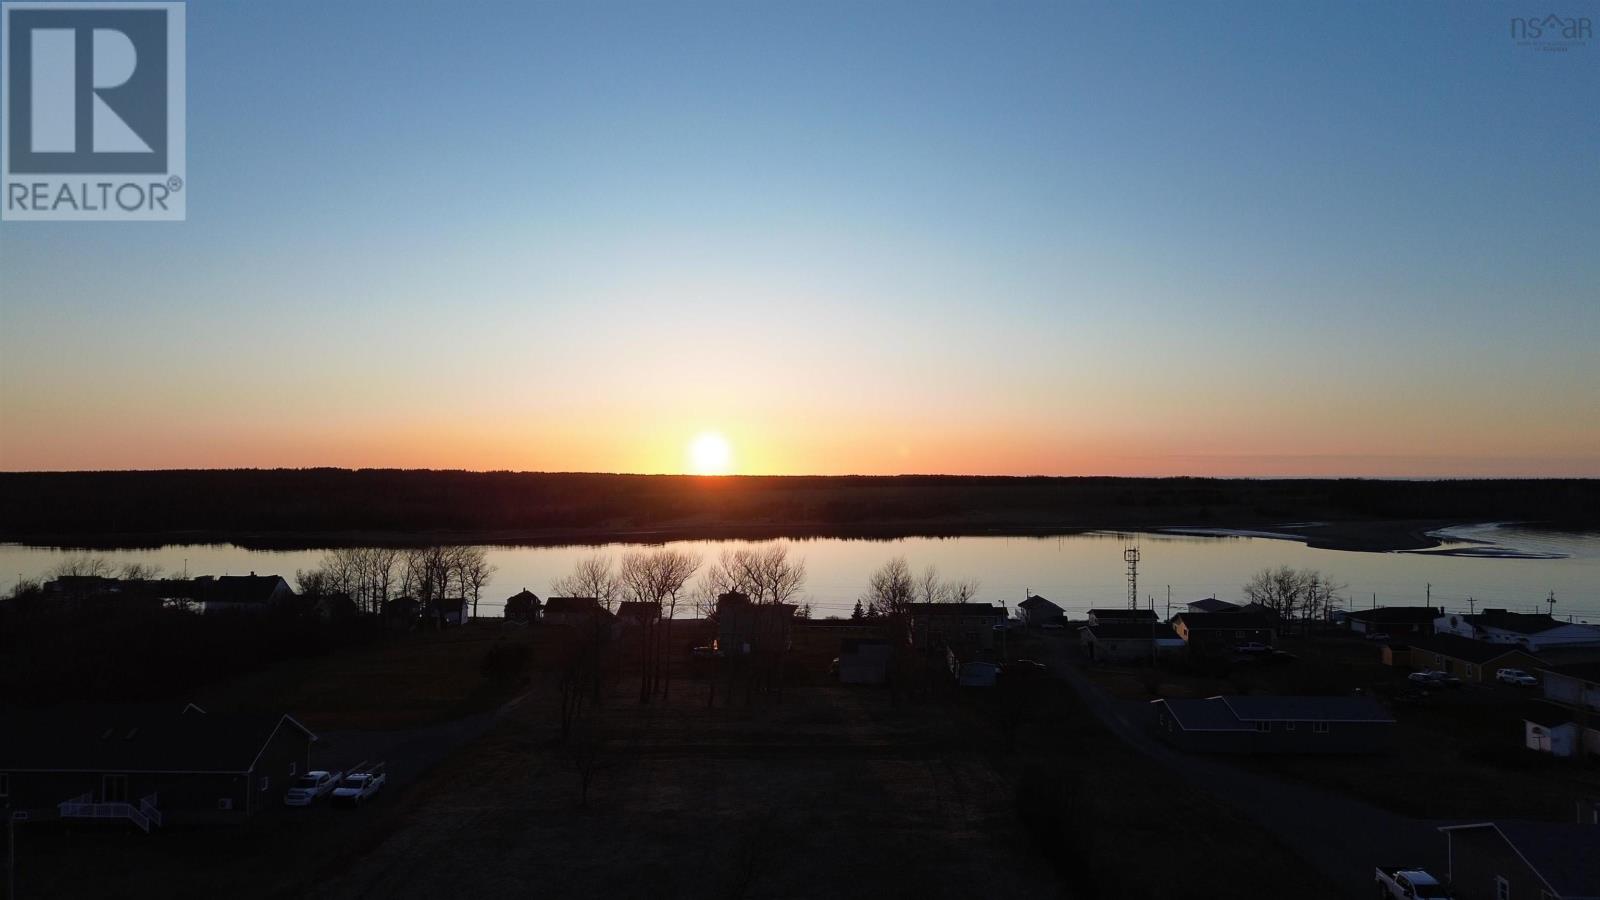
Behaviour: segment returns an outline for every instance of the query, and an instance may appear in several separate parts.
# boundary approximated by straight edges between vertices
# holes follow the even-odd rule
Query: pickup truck
[[[339,806],[359,806],[378,792],[387,780],[383,763],[368,765],[364,763],[352,768],[332,794],[332,804]]]
[[[285,794],[284,805],[294,807],[303,807],[312,805],[314,801],[335,789],[344,773],[319,770],[311,770],[302,775]]]
[[[1422,868],[1413,866],[1379,867],[1375,870],[1379,896],[1396,900],[1449,900],[1451,894],[1439,881]]]

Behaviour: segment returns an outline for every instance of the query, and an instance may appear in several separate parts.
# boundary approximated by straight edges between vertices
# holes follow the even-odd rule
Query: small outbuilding
[[[1129,621],[1084,626],[1080,631],[1081,642],[1091,661],[1112,664],[1153,664],[1163,657],[1182,649],[1185,645],[1170,625],[1158,623],[1141,623]]]
[[[841,641],[838,670],[839,682],[846,684],[861,684],[878,685],[887,683],[892,646],[887,639],[846,638]]]

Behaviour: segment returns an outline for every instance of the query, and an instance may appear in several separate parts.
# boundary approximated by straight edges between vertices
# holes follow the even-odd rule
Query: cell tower
[[[1137,571],[1140,554],[1139,548],[1135,545],[1125,548],[1123,556],[1127,566],[1128,598],[1128,609],[1133,610],[1138,609],[1137,588]]]

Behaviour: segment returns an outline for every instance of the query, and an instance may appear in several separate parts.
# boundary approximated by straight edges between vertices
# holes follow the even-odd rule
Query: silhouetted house
[[[1259,602],[1253,601],[1237,608],[1236,612],[1261,616],[1274,624],[1275,627],[1280,627],[1284,617],[1279,611]]]
[[[225,576],[195,579],[196,595],[202,614],[234,613],[263,614],[283,607],[295,597],[294,592],[281,576],[258,576],[253,572],[246,576]]]
[[[1415,635],[1431,635],[1434,631],[1434,621],[1442,614],[1442,610],[1434,607],[1423,606],[1419,607],[1380,607],[1362,610],[1352,610],[1345,613],[1343,620],[1350,630],[1360,634],[1385,633],[1395,637],[1409,637]]]
[[[162,608],[164,597],[170,594],[187,596],[192,592],[192,584],[189,580],[139,579],[122,579],[98,576],[63,576],[44,583],[42,594],[53,611],[76,612],[86,610],[127,612],[132,611],[153,611]]]
[[[1115,664],[1149,664],[1186,646],[1170,625],[1159,623],[1140,623],[1129,621],[1084,626],[1080,630],[1081,642],[1092,661]]]
[[[382,605],[381,615],[385,628],[398,631],[408,630],[414,627],[419,617],[420,606],[414,598],[407,596],[401,596],[385,600]]]
[[[717,635],[716,646],[726,656],[784,652],[789,649],[792,637],[791,631],[797,607],[793,604],[755,603],[742,592],[730,591],[717,598],[716,615]]]
[[[281,809],[283,793],[296,776],[307,771],[314,734],[289,715],[208,714],[192,704],[186,707],[127,707],[0,712],[0,806],[27,813],[30,819],[126,820],[145,830],[161,825],[243,821],[263,811]]]
[[[1214,597],[1204,599],[1191,602],[1186,605],[1186,611],[1190,613],[1209,613],[1236,612],[1241,608],[1237,605],[1230,602],[1220,600]]]
[[[593,628],[603,626],[608,628],[613,618],[613,614],[601,606],[597,598],[591,597],[550,597],[546,601],[541,618],[545,624]]]
[[[839,638],[866,638],[881,639],[886,637],[887,627],[882,620],[836,618],[824,618],[820,619],[795,619],[792,627],[796,632],[827,635]]]
[[[504,617],[510,620],[524,622],[539,621],[541,608],[539,598],[524,587],[520,592],[507,599],[504,608]]]
[[[1022,619],[1028,626],[1036,627],[1048,624],[1061,624],[1064,618],[1064,610],[1058,605],[1041,596],[1031,595],[1017,606]]]
[[[1454,634],[1437,634],[1413,638],[1409,642],[1409,664],[1412,669],[1445,671],[1466,681],[1492,682],[1498,668],[1519,668],[1531,671],[1545,664],[1539,658],[1515,645],[1499,644],[1467,638]]]
[[[1600,897],[1600,825],[1517,821],[1493,821],[1440,827],[1448,842],[1448,881],[1455,900],[1592,900]]]
[[[448,626],[463,625],[468,621],[468,607],[464,597],[446,597],[432,599],[425,604],[423,616],[430,622]]]
[[[1172,624],[1174,630],[1193,653],[1216,654],[1230,652],[1236,644],[1252,642],[1272,645],[1276,639],[1276,628],[1273,622],[1262,616],[1240,612],[1220,613],[1181,613],[1174,617]]]
[[[1146,609],[1105,608],[1101,609],[1090,609],[1087,614],[1087,620],[1091,625],[1134,622],[1153,623],[1159,621],[1155,611]]]
[[[617,623],[625,629],[632,628],[648,627],[661,619],[661,607],[654,603],[639,601],[625,601],[619,604],[616,614]]]
[[[1198,752],[1270,753],[1367,753],[1383,751],[1389,746],[1395,719],[1371,697],[1341,696],[1218,696],[1205,699],[1166,699],[1151,701],[1156,713],[1158,735],[1178,748]]]
[[[1434,630],[1440,634],[1448,633],[1495,643],[1519,645],[1533,653],[1560,647],[1600,647],[1600,627],[1590,625],[1561,622],[1546,614],[1511,613],[1503,609],[1485,609],[1482,613],[1441,615],[1435,619]]]
[[[888,640],[847,638],[841,641],[838,669],[839,681],[846,684],[884,684],[888,678],[889,664],[892,654],[892,645]]]
[[[913,642],[920,647],[935,647],[943,645],[971,648],[989,648],[994,645],[996,628],[1006,625],[1005,609],[986,603],[921,603],[912,605],[910,610]]]

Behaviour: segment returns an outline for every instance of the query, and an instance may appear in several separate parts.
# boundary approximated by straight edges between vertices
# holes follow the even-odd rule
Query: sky
[[[192,0],[188,6],[188,220],[180,223],[0,223],[0,470],[317,466],[672,472],[704,469],[708,439],[723,471],[758,474],[909,472],[1150,475],[1600,475],[1600,42],[1544,53],[1509,37],[1515,3],[781,3],[323,2]],[[1548,11],[1600,21],[1600,3],[1559,0]]]

